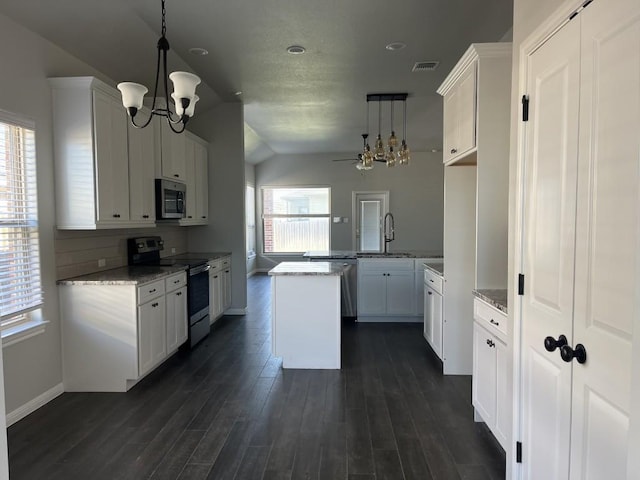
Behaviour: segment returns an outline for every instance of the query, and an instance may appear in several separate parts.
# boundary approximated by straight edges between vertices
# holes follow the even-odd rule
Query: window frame
[[[33,166],[24,166],[25,170],[32,168],[33,182],[29,188],[35,192],[35,204],[29,207],[35,209],[35,221],[32,227],[35,231],[34,238],[30,238],[30,242],[35,242],[35,251],[37,268],[36,274],[39,287],[39,301],[27,308],[12,313],[0,318],[0,335],[3,347],[11,345],[44,332],[47,321],[43,319],[42,309],[44,302],[41,255],[40,222],[39,216],[38,193],[36,137],[37,136],[36,125],[34,121],[23,116],[2,110],[0,110],[0,123],[14,127],[33,131]],[[31,256],[35,252],[30,252]]]
[[[309,250],[284,252],[267,252],[265,246],[265,218],[290,218],[288,219],[299,218],[305,219],[314,218],[327,218],[328,222],[328,250],[331,250],[332,226],[331,218],[332,190],[331,186],[327,185],[262,185],[260,188],[260,197],[262,241],[260,246],[262,255],[268,257],[300,255]],[[327,190],[328,196],[328,213],[324,214],[264,214],[264,191],[269,190],[288,189],[322,189]]]

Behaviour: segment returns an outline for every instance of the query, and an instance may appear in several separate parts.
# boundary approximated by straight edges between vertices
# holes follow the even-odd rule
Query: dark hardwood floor
[[[127,393],[65,393],[8,429],[10,472],[11,480],[30,479],[350,479],[504,479],[504,454],[484,425],[473,423],[470,377],[442,377],[438,361],[426,345],[419,324],[345,324],[343,328],[343,370],[282,370],[280,360],[270,355],[270,279],[265,276],[253,276],[248,283],[249,313],[243,317],[224,317],[217,322],[210,336],[192,352],[180,352]]]

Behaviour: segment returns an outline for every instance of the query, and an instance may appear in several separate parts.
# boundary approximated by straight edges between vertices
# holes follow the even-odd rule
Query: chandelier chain
[[[166,31],[166,22],[165,17],[166,11],[165,4],[165,0],[162,0],[162,22],[161,33],[162,37],[165,37]]]

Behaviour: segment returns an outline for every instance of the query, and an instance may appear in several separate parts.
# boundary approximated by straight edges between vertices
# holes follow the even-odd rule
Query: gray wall
[[[36,130],[38,200],[42,282],[44,294],[43,317],[50,322],[44,333],[10,346],[3,349],[6,412],[11,412],[47,391],[62,383],[60,326],[56,280],[55,241],[55,217],[52,130],[52,115],[50,89],[46,78],[52,76],[95,75],[108,82],[100,73],[0,14],[0,62],[3,66],[0,82],[0,109],[35,120]]]
[[[334,162],[333,159],[346,158],[354,154],[294,155],[278,155],[256,165],[257,231],[258,269],[267,269],[286,258],[281,256],[269,257],[262,255],[261,200],[260,187],[265,186],[331,186],[331,216],[349,217],[349,223],[331,224],[331,248],[337,250],[352,250],[352,191],[389,191],[390,210],[395,216],[396,239],[390,247],[395,250],[420,250],[441,254],[443,237],[443,169],[441,153],[413,152],[411,165],[404,167],[397,166],[390,169],[380,163],[375,166],[373,170],[363,173],[357,170],[351,161]]]
[[[189,251],[196,252],[227,251],[232,252],[232,310],[235,314],[244,312],[247,304],[246,289],[245,215],[244,211],[245,193],[244,130],[243,107],[241,103],[225,103],[207,112],[196,115],[189,128],[196,134],[210,142],[208,154],[209,166],[209,216],[211,220],[208,226],[195,227],[189,228],[188,239]]]

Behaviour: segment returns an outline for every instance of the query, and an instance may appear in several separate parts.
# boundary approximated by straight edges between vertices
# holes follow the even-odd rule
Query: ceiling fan
[[[354,164],[359,163],[363,163],[362,156],[363,158],[363,154],[362,152],[356,155],[356,158],[353,158],[335,159],[331,161],[337,162],[346,161],[350,161]],[[367,150],[367,143],[368,133],[364,133],[362,134],[363,142],[363,152]],[[385,162],[385,160],[383,159],[377,159],[375,158],[372,160],[380,162]]]

